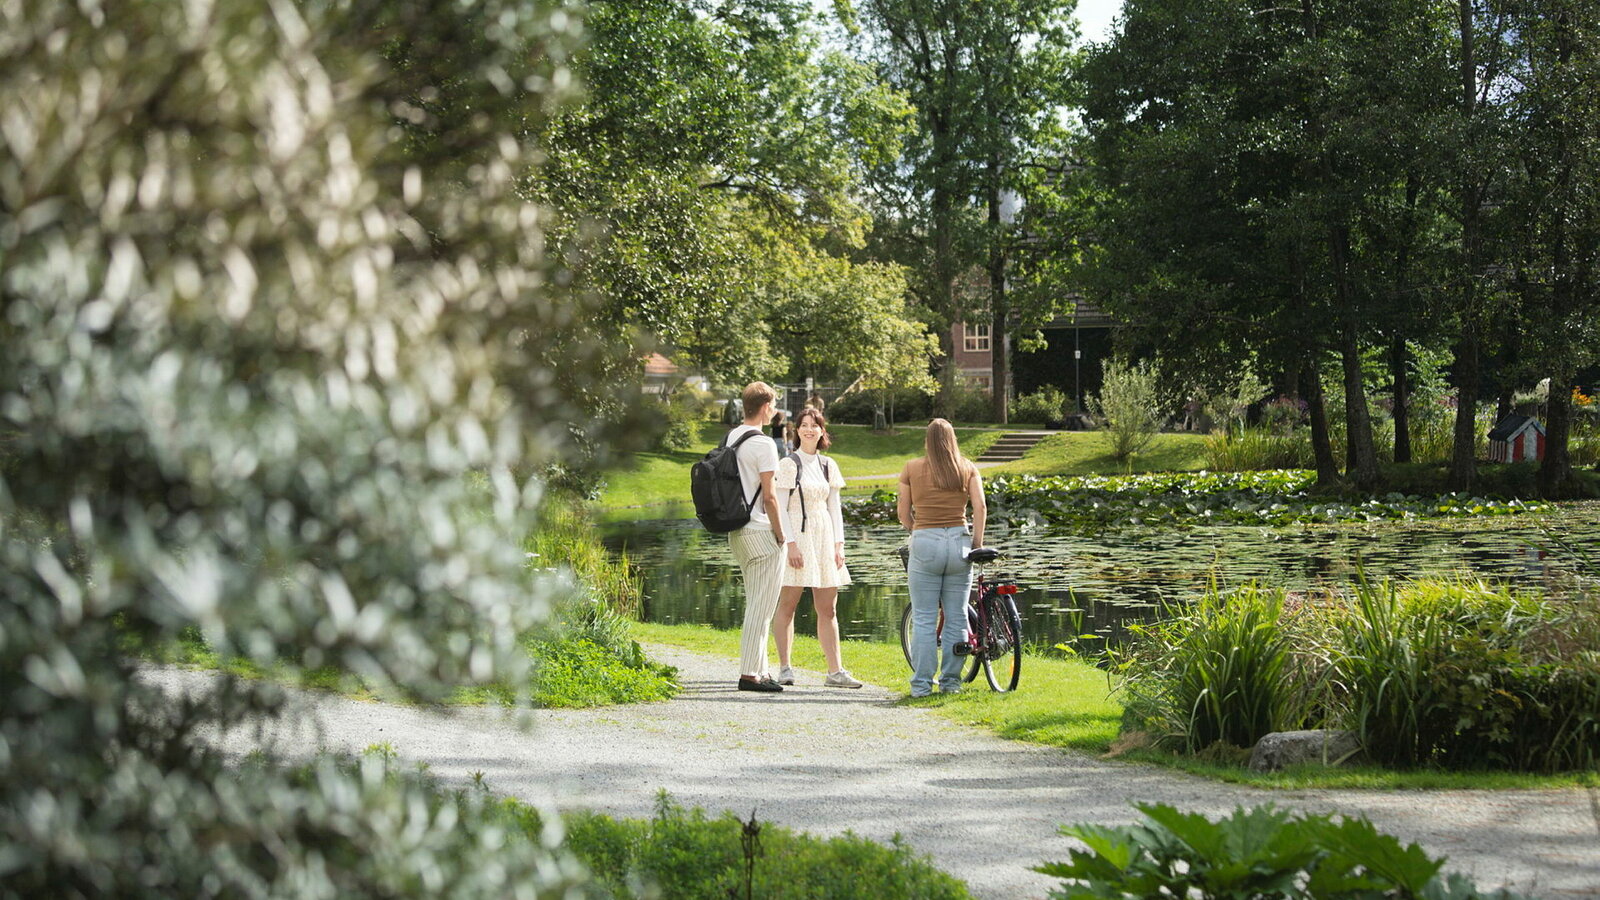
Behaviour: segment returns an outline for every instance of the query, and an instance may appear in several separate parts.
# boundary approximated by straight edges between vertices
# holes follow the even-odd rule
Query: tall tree
[[[532,180],[533,192],[557,210],[551,240],[575,262],[579,284],[606,297],[610,320],[633,326],[661,343],[683,363],[731,380],[779,375],[764,298],[791,276],[764,251],[775,240],[843,255],[860,242],[868,221],[855,195],[865,169],[895,159],[911,113],[903,98],[884,86],[868,66],[822,48],[817,21],[808,4],[791,0],[714,3],[697,0],[603,0],[590,6],[588,50],[574,61],[577,75],[589,89],[584,103],[558,116],[540,133],[550,161]]]
[[[1358,485],[1371,489],[1379,480],[1362,359],[1393,303],[1398,271],[1396,247],[1410,247],[1417,235],[1411,195],[1441,77],[1439,21],[1404,3],[1305,0],[1293,7],[1251,0],[1202,4],[1194,0],[1134,0],[1125,9],[1122,30],[1110,44],[1092,54],[1085,71],[1088,121],[1095,140],[1095,159],[1116,209],[1101,218],[1105,241],[1093,264],[1111,277],[1103,301],[1169,336],[1172,351],[1185,354],[1193,343],[1217,343],[1270,360],[1293,360],[1325,349],[1338,355],[1341,369],[1351,474]]]
[[[1514,76],[1520,87],[1509,109],[1520,154],[1518,199],[1519,251],[1529,304],[1540,312],[1530,320],[1529,336],[1536,344],[1549,381],[1546,454],[1539,471],[1539,489],[1544,496],[1556,498],[1576,495],[1577,487],[1569,453],[1573,380],[1578,370],[1600,356],[1600,341],[1593,323],[1600,312],[1600,4],[1592,0],[1535,0],[1516,6],[1515,36],[1518,64]]]
[[[952,325],[982,313],[991,324],[991,346],[1003,347],[1011,319],[1006,289],[1007,249],[1012,238],[1000,212],[1002,194],[1017,183],[1015,162],[1029,152],[1033,137],[1053,113],[1064,84],[1062,54],[1069,40],[1072,0],[1000,0],[978,4],[967,0],[859,0],[857,5],[870,32],[886,79],[909,97],[917,112],[917,127],[902,162],[877,169],[874,186],[884,222],[878,236],[878,251],[912,268],[912,288],[945,352],[939,405],[946,412],[956,377]],[[990,285],[984,302],[974,302],[957,284],[978,270],[985,271]],[[1009,365],[1001,348],[996,382],[997,410],[1003,414]]]

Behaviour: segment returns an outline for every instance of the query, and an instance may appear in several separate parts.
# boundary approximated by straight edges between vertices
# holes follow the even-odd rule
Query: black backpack
[[[702,460],[695,463],[691,469],[691,492],[697,518],[708,531],[715,533],[730,532],[749,524],[751,511],[760,493],[760,487],[747,501],[743,494],[743,487],[739,472],[737,451],[745,442],[753,437],[768,439],[764,431],[754,430],[747,433],[730,447],[724,437],[722,444],[708,452]]]

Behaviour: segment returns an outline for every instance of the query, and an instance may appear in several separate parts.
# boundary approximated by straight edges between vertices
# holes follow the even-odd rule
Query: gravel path
[[[1061,822],[1128,823],[1138,818],[1131,801],[1161,802],[1215,816],[1242,804],[1274,803],[1316,811],[1364,814],[1383,830],[1450,858],[1449,868],[1470,875],[1483,887],[1509,886],[1542,897],[1600,897],[1600,790],[1435,792],[1263,791],[1001,739],[978,729],[956,726],[928,711],[895,705],[902,694],[871,686],[855,691],[823,688],[821,674],[801,672],[801,684],[776,696],[734,691],[733,662],[668,647],[650,646],[651,656],[680,668],[684,692],[671,702],[577,711],[536,711],[530,732],[503,710],[474,709],[443,711],[354,701],[322,694],[295,694],[296,709],[263,737],[250,730],[228,735],[229,749],[243,754],[265,739],[291,759],[321,747],[354,752],[386,740],[405,761],[424,761],[445,781],[461,782],[480,770],[495,791],[530,801],[646,818],[658,789],[665,788],[684,804],[737,812],[825,836],[849,831],[882,841],[898,833],[983,898],[1042,897],[1055,882],[1028,869],[1041,861],[1064,858],[1072,843],[1055,832]],[[164,668],[147,675],[175,691],[203,683],[208,674]]]

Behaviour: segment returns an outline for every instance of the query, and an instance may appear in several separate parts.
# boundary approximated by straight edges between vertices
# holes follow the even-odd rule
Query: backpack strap
[[[738,450],[747,440],[758,435],[766,437],[764,432],[758,430],[746,433],[732,445],[731,450],[734,455],[736,466],[738,461]],[[747,514],[752,511],[760,492],[759,484],[747,503]],[[727,446],[727,434],[722,441],[722,446]]]
[[[792,501],[796,490],[799,490],[802,473],[801,462],[802,457],[798,453],[792,455],[796,465],[796,477],[795,486],[790,489],[789,501]],[[824,481],[830,483],[830,471],[828,459],[819,456],[819,463]],[[804,492],[802,490],[800,496],[802,516],[801,532],[805,532],[808,521]]]

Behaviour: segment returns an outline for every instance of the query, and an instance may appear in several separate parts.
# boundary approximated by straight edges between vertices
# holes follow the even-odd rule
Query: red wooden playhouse
[[[1488,434],[1490,461],[1503,463],[1541,460],[1545,452],[1546,435],[1544,426],[1534,418],[1513,414],[1504,417]]]

